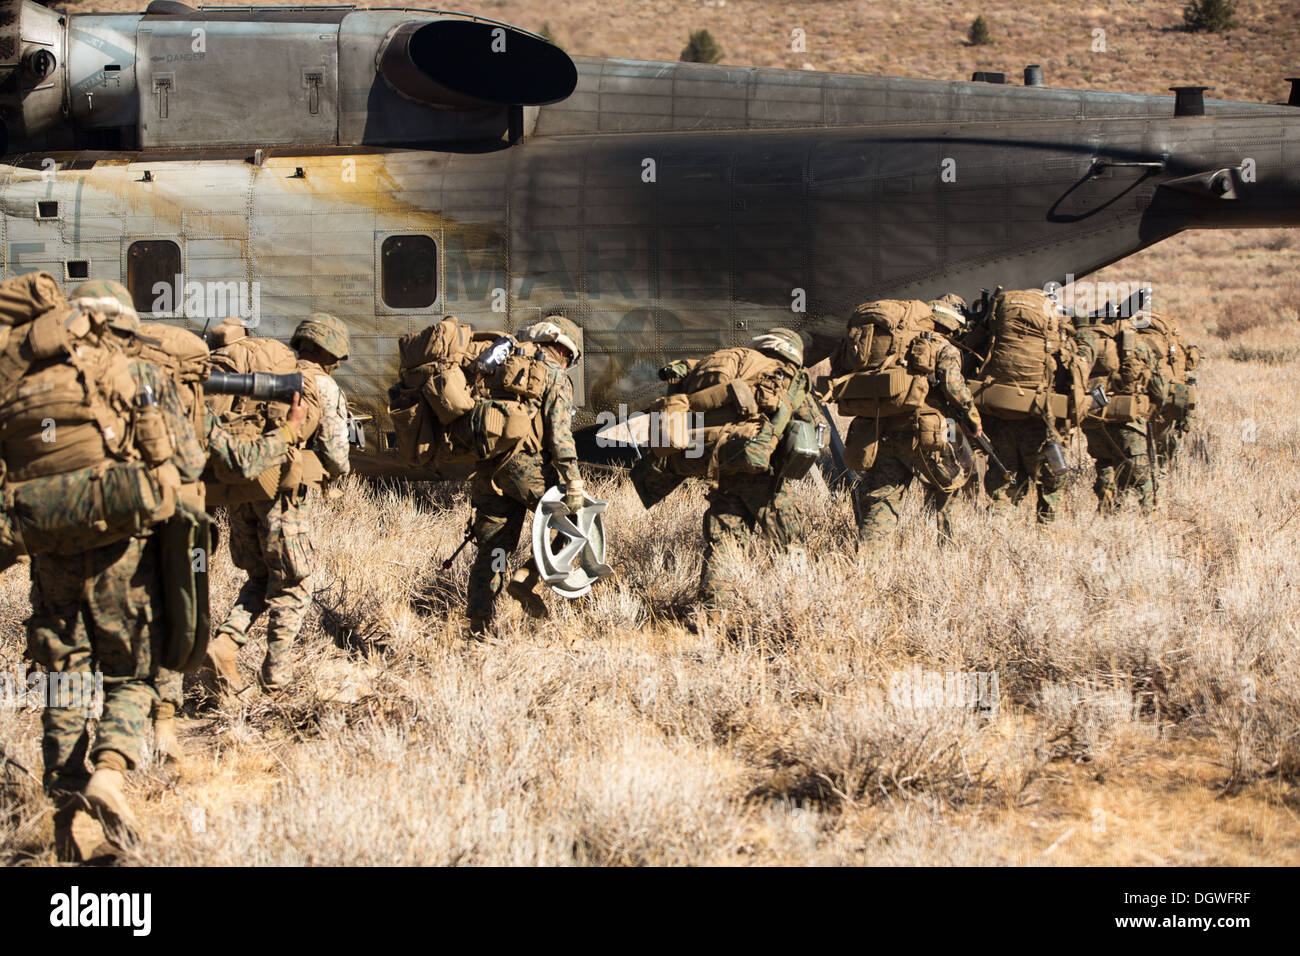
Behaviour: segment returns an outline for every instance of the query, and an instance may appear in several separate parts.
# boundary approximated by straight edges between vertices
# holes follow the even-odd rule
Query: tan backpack
[[[208,376],[212,367],[210,351],[203,339],[193,332],[178,326],[161,323],[141,323],[140,335],[135,338],[137,356],[169,372],[177,389],[178,394],[200,441],[204,440],[206,411],[203,399],[202,383]]]
[[[300,485],[313,483],[303,478],[324,472],[318,462],[312,467],[300,459],[315,454],[304,448],[294,447],[286,463],[268,469],[250,482],[218,461],[210,461],[204,476],[209,504],[230,506],[253,501],[269,501],[281,493],[294,492]],[[299,360],[291,348],[276,339],[245,336],[210,354],[214,370],[240,374],[259,372],[291,374],[299,371]],[[281,402],[270,402],[246,396],[214,395],[207,398],[208,405],[226,429],[239,438],[256,439],[272,428],[286,423],[291,406]],[[313,376],[304,374],[300,399],[306,407],[306,416],[298,433],[304,445],[319,427],[323,409],[323,402]]]
[[[406,464],[417,467],[437,467],[442,464],[464,464],[477,458],[465,434],[468,424],[462,420],[475,406],[474,388],[478,375],[474,364],[479,355],[505,334],[498,331],[477,332],[453,316],[447,316],[438,322],[398,340],[400,381],[390,388],[388,413],[393,424],[400,456]]]
[[[1050,378],[1050,372],[1054,366],[1052,359],[1059,351],[1061,340],[1060,316],[1053,300],[1040,290],[1014,290],[1001,293],[993,302],[991,323],[992,337],[989,353],[980,371],[983,376],[1003,384],[1037,386]]]
[[[748,347],[733,347],[716,351],[694,363],[677,363],[685,374],[669,388],[668,394],[655,400],[644,410],[657,416],[655,427],[649,435],[652,452],[661,457],[672,456],[699,441],[710,447],[725,431],[734,432],[741,422],[752,419],[753,433],[757,434],[758,424],[755,415],[773,413],[790,380],[781,373],[787,365],[780,360]]]
[[[1084,428],[1095,428],[1104,423],[1128,423],[1147,419],[1151,412],[1151,401],[1145,390],[1151,371],[1146,369],[1135,381],[1126,384],[1122,377],[1126,353],[1135,348],[1142,336],[1128,319],[1122,318],[1092,328],[1102,338],[1102,351],[1095,361],[1089,381],[1090,386],[1103,385],[1110,400],[1104,407],[1090,407],[1083,421]]]
[[[924,406],[929,393],[929,378],[935,371],[939,352],[946,340],[934,332],[933,313],[928,303],[917,300],[879,300],[858,305],[850,319],[848,329],[832,361],[832,366],[840,376],[830,382],[830,400],[836,403],[841,414],[876,419],[913,415]]]
[[[1062,342],[1061,317],[1054,300],[1039,289],[1000,292],[991,305],[991,338],[989,352],[977,373],[972,391],[980,411],[1005,420],[1048,417],[1057,421],[1071,418],[1071,395],[1057,390],[1057,374]],[[1063,386],[1074,392],[1071,383]]]
[[[747,346],[718,350],[694,364],[676,363],[686,374],[671,387],[669,394],[655,401],[646,410],[659,416],[649,434],[652,452],[660,458],[673,457],[671,468],[677,475],[710,478],[728,474],[753,474],[766,473],[792,416],[808,397],[810,382],[806,374],[791,364]]]
[[[912,338],[921,333],[934,330],[933,313],[928,303],[918,300],[876,300],[858,305],[849,319],[846,335],[832,357],[832,375],[841,376],[857,372],[879,370],[889,355],[904,353]]]
[[[139,390],[132,372],[134,360],[117,336],[96,316],[69,306],[49,274],[37,273],[0,283],[0,307],[8,333],[0,361],[0,475],[3,481],[4,509],[30,553],[72,554],[130,537],[169,518],[174,512],[181,479],[171,459],[171,443],[156,408],[135,408]],[[146,461],[141,448],[151,452]]]

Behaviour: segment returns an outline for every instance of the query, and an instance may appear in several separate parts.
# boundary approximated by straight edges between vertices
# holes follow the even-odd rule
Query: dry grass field
[[[876,558],[854,553],[848,501],[806,480],[802,490],[806,552],[787,557],[757,547],[733,568],[741,600],[727,633],[691,634],[671,610],[690,598],[699,568],[700,490],[682,490],[648,515],[619,476],[596,479],[596,493],[611,500],[608,525],[619,575],[537,625],[506,601],[498,637],[468,644],[459,629],[469,555],[444,574],[437,566],[458,542],[469,510],[461,488],[385,488],[354,481],[342,501],[314,505],[320,562],[293,692],[267,700],[254,688],[229,709],[183,722],[190,758],[184,780],[146,762],[131,784],[151,834],[133,861],[156,864],[588,864],[941,863],[1236,864],[1300,862],[1300,649],[1300,599],[1293,582],[1300,523],[1300,427],[1292,410],[1300,376],[1293,361],[1235,361],[1216,345],[1204,371],[1204,418],[1177,469],[1162,481],[1159,515],[1144,522],[1132,503],[1115,519],[1094,515],[1087,462],[1080,461],[1062,522],[1039,531],[1026,510],[1010,519],[991,519],[975,501],[959,504],[957,545],[942,547],[914,495],[895,549]],[[51,861],[49,814],[34,782],[10,764],[3,782],[0,859],[13,863]],[[18,671],[26,576],[17,568],[0,579],[0,671]],[[36,713],[0,711],[0,739],[10,760],[39,773]],[[957,687],[926,697],[926,681],[960,673],[997,674],[997,699],[980,708]],[[229,606],[237,584],[224,554],[214,563],[217,612]],[[242,658],[250,682],[263,647],[256,640]],[[1278,325],[1267,349],[1287,347]]]
[[[190,757],[183,780],[148,762],[130,781],[149,839],[126,861],[144,864],[1300,864],[1300,614],[1300,421],[1300,234],[1279,230],[1186,235],[1111,267],[1101,278],[1146,280],[1204,350],[1199,424],[1174,470],[1161,479],[1158,514],[1144,521],[1131,501],[1117,518],[1095,515],[1089,461],[1073,448],[1074,477],[1060,522],[1039,530],[1027,507],[1008,519],[990,518],[977,500],[957,503],[957,544],[943,547],[913,492],[895,548],[878,557],[855,553],[848,499],[809,480],[800,486],[806,550],[790,557],[757,546],[732,568],[740,597],[728,631],[694,635],[672,609],[689,600],[699,571],[702,490],[684,488],[648,514],[620,475],[593,475],[594,494],[611,499],[607,524],[617,576],[539,625],[504,598],[499,634],[484,644],[466,642],[460,628],[469,552],[444,573],[438,567],[460,540],[469,510],[463,487],[385,487],[353,480],[342,501],[312,505],[318,550],[313,606],[300,641],[295,688],[271,700],[252,688],[227,709],[183,721]],[[569,52],[675,58],[689,28],[710,27],[732,62],[958,78],[977,66],[1016,72],[1025,62],[1044,63],[1050,83],[1157,92],[1176,81],[1204,81],[1226,96],[1277,100],[1298,41],[1296,17],[1279,3],[1241,2],[1243,29],[1220,38],[1178,32],[1180,3],[775,3],[720,0],[589,4],[503,0],[482,11],[536,29],[546,20]],[[24,768],[40,774],[39,717],[31,710],[0,709],[0,863],[53,862],[48,806]],[[0,577],[0,673],[19,674],[27,578],[20,567]],[[996,706],[977,707],[950,680],[945,694],[903,693],[972,673],[997,676]],[[214,562],[214,615],[228,608],[238,584],[224,553]],[[977,51],[961,44],[971,18],[982,11],[999,42]],[[808,29],[810,53],[790,56],[780,44],[793,25]],[[1113,53],[1105,59],[1087,53],[1091,28],[1106,28]],[[263,649],[259,637],[241,659],[250,682]]]

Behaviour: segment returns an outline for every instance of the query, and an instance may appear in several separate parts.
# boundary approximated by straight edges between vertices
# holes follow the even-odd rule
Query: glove
[[[581,479],[573,479],[566,484],[565,489],[564,503],[570,514],[576,514],[585,506],[584,483]]]
[[[965,418],[969,431],[973,434],[977,433],[981,430],[982,424],[982,420],[977,408],[971,407],[966,413]]]

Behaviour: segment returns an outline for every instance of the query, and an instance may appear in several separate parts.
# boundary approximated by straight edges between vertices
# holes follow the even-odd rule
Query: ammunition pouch
[[[477,460],[484,461],[500,456],[511,454],[522,446],[527,452],[540,449],[540,411],[530,404],[498,399],[480,399],[470,413],[470,423]]]
[[[455,364],[429,377],[420,389],[420,394],[427,403],[440,423],[445,426],[473,409],[475,401],[471,393],[464,373],[460,365]]]
[[[492,382],[493,395],[505,400],[511,400],[540,402],[545,392],[547,381],[547,364],[535,355],[541,350],[535,348],[535,354],[525,354],[517,348],[496,369]]]
[[[426,405],[421,398],[419,389],[396,386],[390,393],[389,415],[402,461],[409,466],[420,467],[428,464],[433,457],[437,438],[433,420]]]
[[[1168,417],[1174,420],[1184,420],[1197,406],[1197,390],[1195,386],[1184,383],[1175,383],[1171,385],[1169,401],[1166,407]]]
[[[771,421],[765,419],[761,421],[749,421],[730,426],[716,444],[713,457],[718,475],[752,475],[765,473],[769,470],[775,443]]]
[[[844,462],[847,468],[856,472],[865,472],[873,468],[877,455],[880,435],[877,420],[869,417],[856,417],[851,421],[845,440]]]
[[[192,510],[183,500],[174,515],[161,526],[155,534],[159,541],[165,624],[161,663],[167,669],[188,674],[197,670],[204,658],[210,636],[209,585],[208,571],[213,548],[212,526],[207,514],[201,510]]]
[[[924,476],[930,483],[943,492],[952,492],[964,484],[974,469],[967,467],[967,463],[974,464],[969,451],[962,447],[961,439],[954,436],[956,425],[936,410],[926,409],[917,416],[915,452]]]

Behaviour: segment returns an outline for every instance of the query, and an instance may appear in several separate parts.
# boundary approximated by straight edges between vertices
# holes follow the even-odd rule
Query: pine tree
[[[686,62],[711,63],[716,63],[721,60],[723,52],[707,29],[691,32],[687,46],[683,50],[679,59]]]
[[[1183,15],[1186,26],[1190,31],[1223,32],[1231,29],[1235,26],[1236,0],[1190,0],[1184,8]]]
[[[987,21],[982,15],[978,15],[972,23],[969,30],[968,37],[969,44],[973,46],[987,45],[993,42]]]

